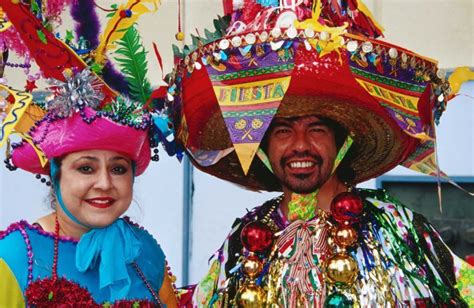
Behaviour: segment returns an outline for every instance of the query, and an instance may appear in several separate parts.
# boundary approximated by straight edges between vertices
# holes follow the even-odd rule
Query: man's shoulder
[[[358,195],[362,198],[366,205],[366,212],[371,212],[375,211],[380,213],[384,213],[388,215],[395,216],[401,216],[401,218],[412,219],[415,213],[406,205],[405,205],[400,201],[386,192],[385,190],[381,189],[358,189]]]
[[[281,201],[281,196],[279,197],[273,198],[266,201],[264,203],[254,207],[242,216],[238,218],[236,218],[232,226],[233,229],[240,225],[245,224],[248,222],[262,219],[270,214],[275,211]]]

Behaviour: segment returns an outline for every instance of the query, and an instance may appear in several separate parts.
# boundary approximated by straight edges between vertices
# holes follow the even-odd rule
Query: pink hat
[[[113,14],[100,37],[105,41],[99,41],[99,20],[94,12],[95,7],[85,8],[79,3],[72,3],[72,11],[88,12],[86,18],[76,19],[76,41],[71,33],[62,41],[44,25],[54,19],[35,15],[27,5],[15,2],[6,2],[2,7],[10,24],[14,27],[23,44],[28,48],[29,57],[34,60],[41,70],[43,77],[48,78],[52,95],[48,96],[45,103],[35,102],[31,105],[44,110],[37,123],[28,118],[32,116],[28,104],[32,97],[27,93],[10,89],[10,114],[15,117],[14,122],[7,118],[1,126],[3,132],[10,124],[10,132],[22,133],[23,141],[19,144],[12,145],[13,151],[11,157],[14,167],[10,163],[8,154],[6,162],[9,169],[17,167],[33,173],[49,174],[48,160],[82,150],[108,150],[118,152],[134,161],[136,165],[136,175],[142,174],[149,164],[150,160],[158,160],[157,148],[151,158],[151,148],[162,142],[169,155],[174,155],[174,144],[165,139],[171,132],[160,108],[154,105],[153,91],[146,77],[147,71],[146,52],[141,44],[140,36],[135,26],[136,17],[145,12],[129,4],[120,6]],[[23,117],[17,114],[22,106],[27,106]],[[19,121],[31,123],[19,130]],[[120,66],[120,72],[113,68],[112,59]],[[1,134],[0,144],[9,135]],[[114,52],[106,52],[113,45]],[[30,91],[35,88],[31,86],[26,90]]]
[[[63,118],[57,118],[47,115],[30,133],[35,145],[40,148],[48,159],[59,157],[75,152],[94,149],[115,151],[133,160],[136,164],[136,176],[143,174],[150,161],[150,145],[148,139],[147,128],[143,129],[117,123],[110,119],[103,113],[87,107],[80,113],[76,113],[69,117]],[[23,142],[15,148],[12,155],[14,165],[29,172],[49,175],[49,166],[42,166],[39,158],[31,144],[27,142]]]

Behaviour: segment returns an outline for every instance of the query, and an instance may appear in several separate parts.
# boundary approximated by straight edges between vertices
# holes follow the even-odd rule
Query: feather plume
[[[128,84],[123,75],[118,71],[115,68],[111,61],[106,61],[101,73],[103,80],[111,87],[115,90],[123,94],[128,94],[129,92]]]
[[[144,106],[151,94],[151,86],[146,76],[147,70],[146,52],[140,41],[140,37],[135,27],[130,27],[123,36],[117,43],[118,48],[115,53],[118,55],[115,59],[120,66],[122,71],[129,86],[129,94],[131,98],[138,102],[141,102]]]
[[[100,37],[100,43],[96,51],[96,55],[95,62],[101,64],[105,63],[105,53],[109,50],[116,48],[115,42],[123,37],[126,32],[126,30],[132,26],[142,14],[147,13],[156,12],[160,3],[160,0],[129,0],[127,4],[119,6],[108,22],[104,31]],[[131,16],[127,17],[122,15],[125,10]]]
[[[78,38],[82,36],[87,40],[88,44],[88,48],[95,49],[99,44],[99,40],[97,35],[100,30],[98,17],[94,8],[94,0],[78,0],[74,2],[71,8],[71,14],[73,18],[77,23],[75,27],[76,37]]]

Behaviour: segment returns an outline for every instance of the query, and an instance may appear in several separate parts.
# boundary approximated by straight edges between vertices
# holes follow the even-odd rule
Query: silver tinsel
[[[53,89],[54,95],[49,98],[46,103],[47,109],[60,116],[65,117],[69,116],[85,107],[89,107],[96,109],[99,107],[104,97],[103,93],[101,92],[100,85],[98,78],[88,70],[85,69],[80,72],[74,74],[65,72],[64,75],[66,80],[64,82],[56,79],[50,79],[51,88]]]

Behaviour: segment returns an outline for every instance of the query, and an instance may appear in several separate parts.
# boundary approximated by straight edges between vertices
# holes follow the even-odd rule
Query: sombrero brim
[[[339,56],[336,52],[321,58],[315,52],[306,50],[303,45],[297,49],[290,85],[280,105],[276,117],[294,117],[312,114],[333,119],[355,135],[354,142],[349,154],[351,158],[350,166],[355,172],[354,182],[361,182],[384,173],[403,161],[419,142],[404,133],[380,104],[357,83],[350,71],[345,51]],[[187,132],[186,140],[182,139],[189,148],[211,151],[227,149],[232,146],[213,88],[206,71],[203,69],[183,78],[183,112],[186,120]],[[257,190],[281,190],[278,182],[274,177],[258,159],[254,158],[248,174],[244,175],[236,154],[233,152],[212,165],[204,167],[194,160],[196,168],[223,179]]]

